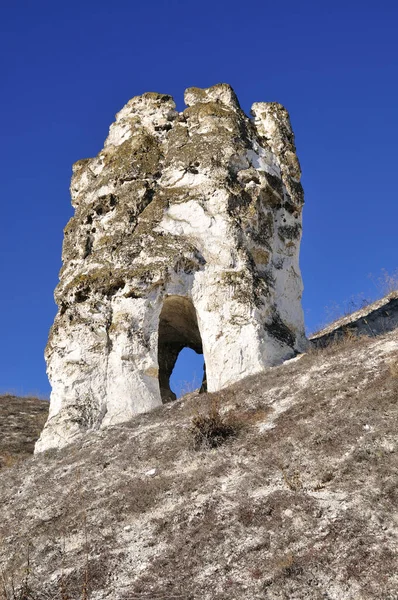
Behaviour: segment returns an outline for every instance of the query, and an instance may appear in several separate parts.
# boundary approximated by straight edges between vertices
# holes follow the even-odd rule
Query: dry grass
[[[32,586],[32,579],[33,579],[31,562],[30,561],[30,544],[27,542],[26,555],[26,564],[24,568],[24,573],[22,577],[22,581],[18,584],[16,582],[16,578],[14,573],[8,575],[1,570],[1,577],[0,600],[56,600],[55,598],[46,596],[48,594],[40,594],[35,591]],[[66,598],[62,598],[61,596],[60,600],[69,600]]]
[[[81,536],[83,540],[83,548],[78,565],[74,572],[72,577],[66,575],[64,562],[66,557],[65,546],[65,538],[63,534],[59,535],[60,539],[50,541],[55,547],[59,546],[61,559],[61,571],[54,585],[49,587],[44,586],[40,578],[38,564],[33,564],[31,558],[31,550],[35,546],[29,541],[25,541],[19,554],[20,567],[17,572],[0,570],[0,600],[76,600],[89,600],[90,596],[89,592],[93,573],[90,572],[87,521],[87,505],[86,500],[80,492]],[[79,470],[76,477],[79,487],[81,483]]]
[[[80,590],[77,596],[75,587],[70,590],[67,579],[63,572],[57,582],[55,588],[51,590],[39,589],[42,587],[40,580],[36,575],[28,556],[24,574],[20,583],[17,583],[18,578],[13,572],[9,575],[1,571],[0,592],[0,600],[71,600],[77,598],[80,600],[89,600],[90,596],[88,592],[88,587],[90,583],[88,567],[85,567],[81,570],[83,579]]]
[[[365,336],[360,336],[355,330],[349,327],[344,327],[343,329],[339,329],[331,335],[319,340],[315,339],[310,342],[310,346],[308,350],[308,354],[316,354],[320,353],[324,356],[331,355],[337,353],[345,348],[350,348],[354,349],[354,344],[359,346],[364,343],[363,338]]]
[[[373,302],[375,298],[370,298],[361,293],[352,296],[347,300],[344,301],[340,304],[335,302],[325,307],[326,318],[325,319],[325,324],[320,328],[322,329],[332,322],[349,315],[357,311],[365,308]]]

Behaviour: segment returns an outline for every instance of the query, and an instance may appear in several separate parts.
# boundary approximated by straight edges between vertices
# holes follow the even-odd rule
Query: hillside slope
[[[366,305],[352,313],[339,318],[322,329],[310,337],[312,344],[318,347],[323,347],[340,338],[348,335],[364,335],[372,337],[392,331],[398,327],[398,291],[393,291],[385,296],[371,303]]]
[[[398,330],[376,338],[345,339],[325,349],[317,350],[247,379],[219,394],[192,394],[120,426],[93,433],[65,449],[40,455],[1,472],[0,564],[8,587],[25,579],[29,547],[29,574],[27,584],[33,599],[79,600],[86,597],[82,588],[88,581],[88,597],[93,600],[163,599],[206,600],[266,599],[357,600],[396,600],[398,596],[398,518],[396,508],[398,500]],[[200,425],[199,413],[226,421],[234,432],[220,447],[194,449],[192,418]]]
[[[16,462],[24,459],[33,453],[34,445],[43,427],[48,415],[49,403],[34,397],[19,397],[8,394],[0,395],[0,470],[5,467],[10,466]]]

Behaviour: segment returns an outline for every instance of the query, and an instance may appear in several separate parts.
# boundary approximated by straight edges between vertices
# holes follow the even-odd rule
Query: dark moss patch
[[[298,223],[297,223],[293,225],[283,225],[278,228],[278,235],[281,239],[286,240],[295,240],[299,238],[301,234],[302,226]]]

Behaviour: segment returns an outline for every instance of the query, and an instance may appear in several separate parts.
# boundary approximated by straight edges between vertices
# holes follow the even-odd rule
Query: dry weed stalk
[[[65,556],[65,536],[63,535],[62,539],[61,562],[61,575],[59,583],[59,586],[60,600],[71,600],[66,587],[64,568],[65,568],[64,562]]]
[[[58,591],[54,593],[49,593],[44,590],[39,592],[35,590],[31,583],[34,573],[32,567],[30,553],[30,542],[27,547],[26,566],[24,570],[24,575],[21,584],[17,585],[14,571],[8,577],[2,569],[0,572],[0,600],[72,600],[68,591],[65,576],[65,567],[64,563],[65,551],[65,538],[63,535],[62,550],[61,576],[58,582]],[[89,600],[88,588],[89,584],[88,555],[88,542],[86,517],[85,515],[83,522],[85,541],[85,561],[83,581],[81,595],[81,600]]]
[[[372,281],[378,290],[381,297],[389,294],[398,290],[398,268],[390,274],[384,267],[381,271],[382,274],[375,280],[372,274],[369,275],[369,277]]]
[[[177,385],[176,387],[179,391],[178,397],[180,398],[181,397],[187,394],[192,393],[199,390],[201,386],[201,384],[198,379],[196,373],[194,373],[191,381],[185,380],[180,380]]]
[[[325,307],[326,319],[326,323],[319,329],[324,329],[328,324],[340,319],[346,317],[355,312],[364,308],[370,304],[373,300],[367,297],[363,293],[359,293],[359,294],[351,296],[348,300],[344,300],[341,304],[334,302],[330,305]]]
[[[30,553],[30,544],[28,541],[27,550],[27,555],[25,573],[21,585],[17,587],[15,583],[15,577],[13,572],[8,579],[5,573],[1,571],[2,586],[2,590],[1,590],[4,600],[39,600],[32,590],[30,583],[31,572]]]
[[[89,564],[88,541],[87,516],[87,512],[86,503],[83,495],[81,477],[80,470],[78,470],[77,475],[78,486],[80,493],[80,505],[83,510],[83,524],[84,546],[84,558],[85,562],[84,567],[82,589],[81,596],[81,600],[88,600],[89,596],[88,590],[89,578]]]
[[[85,549],[85,559],[84,576],[82,588],[82,595],[81,600],[88,600],[88,586],[89,580],[88,557],[88,550],[87,527],[87,517],[86,510],[84,510],[84,527]]]

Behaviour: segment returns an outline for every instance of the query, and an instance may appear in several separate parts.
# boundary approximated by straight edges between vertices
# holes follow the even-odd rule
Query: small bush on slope
[[[215,396],[208,413],[197,414],[192,418],[191,425],[191,432],[193,439],[193,445],[195,450],[210,448],[215,448],[223,444],[229,438],[236,435],[238,430],[238,423],[229,416],[224,416],[220,413],[219,404]]]

